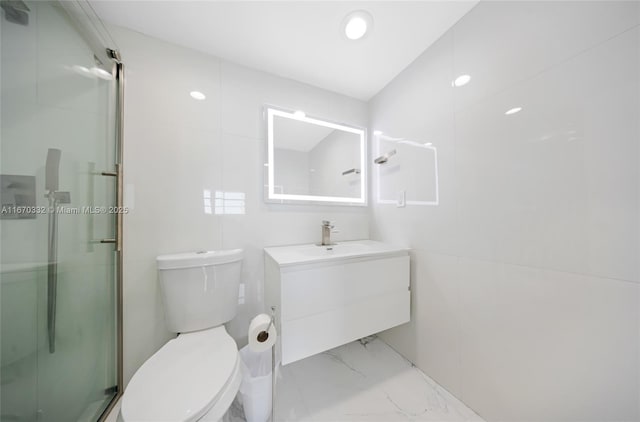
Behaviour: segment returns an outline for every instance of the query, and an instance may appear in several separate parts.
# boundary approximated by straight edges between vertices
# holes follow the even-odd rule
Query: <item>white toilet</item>
[[[156,422],[219,421],[227,411],[236,395],[241,381],[241,374],[238,349],[234,340],[222,325],[236,316],[242,261],[242,249],[231,250],[189,253],[159,256],[157,262],[160,283],[168,328],[179,335],[167,343],[144,363],[136,372],[124,392],[119,420],[126,422],[152,421]]]

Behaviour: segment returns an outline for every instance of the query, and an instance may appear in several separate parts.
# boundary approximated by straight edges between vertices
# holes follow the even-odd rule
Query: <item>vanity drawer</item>
[[[369,298],[359,302],[302,318],[281,322],[281,363],[285,365],[393,327],[408,322],[410,318],[410,293],[405,287],[404,291],[397,291]]]
[[[408,292],[409,286],[409,256],[394,257],[372,260],[361,260],[353,262],[347,262],[336,265],[317,267],[309,269],[297,269],[293,271],[283,271],[281,275],[281,321],[293,320],[333,310],[385,295]]]

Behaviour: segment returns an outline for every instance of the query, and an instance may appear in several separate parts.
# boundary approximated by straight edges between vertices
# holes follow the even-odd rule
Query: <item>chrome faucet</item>
[[[322,223],[322,231],[321,246],[327,246],[332,245],[330,237],[334,227],[335,226],[331,224],[331,222],[327,220],[323,220]]]

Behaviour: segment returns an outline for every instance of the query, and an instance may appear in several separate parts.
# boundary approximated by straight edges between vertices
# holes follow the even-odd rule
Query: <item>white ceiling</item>
[[[174,43],[198,50],[250,67],[364,100],[370,99],[473,7],[478,1],[322,1],[148,1],[90,0],[98,15],[106,22],[125,27]],[[374,16],[373,30],[364,38],[356,41],[348,41],[340,28],[345,16],[353,10],[366,10]]]

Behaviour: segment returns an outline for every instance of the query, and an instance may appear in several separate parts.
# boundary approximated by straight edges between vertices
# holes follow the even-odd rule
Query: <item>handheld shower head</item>
[[[54,149],[50,148],[48,151],[46,160],[45,183],[45,190],[52,192],[58,190],[59,186],[59,167],[61,155],[61,149]]]

